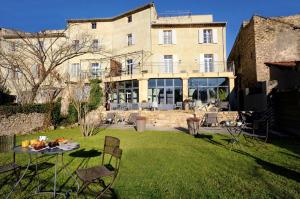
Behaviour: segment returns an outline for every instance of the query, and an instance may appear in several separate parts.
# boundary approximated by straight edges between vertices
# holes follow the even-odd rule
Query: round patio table
[[[32,195],[41,194],[52,194],[53,198],[56,198],[57,195],[62,195],[66,198],[68,193],[65,193],[57,192],[57,180],[58,172],[57,174],[58,166],[58,158],[60,154],[61,156],[62,170],[65,170],[70,177],[74,180],[77,185],[77,192],[79,189],[79,184],[77,180],[68,169],[66,165],[64,164],[63,157],[64,153],[79,149],[80,145],[77,143],[66,143],[68,144],[63,144],[59,146],[51,148],[47,147],[41,150],[35,150],[29,147],[23,148],[25,147],[17,146],[12,150],[16,153],[22,153],[27,154],[29,155],[28,162],[26,168],[21,176],[14,186],[12,190],[7,196],[6,198],[9,198],[12,193],[24,177],[25,175],[28,171],[30,166],[33,165],[32,159],[32,155],[51,155],[55,156],[54,177],[53,187],[53,191],[40,191],[40,182],[38,174],[38,165],[36,161],[35,165],[35,172],[37,176],[38,182],[38,186],[36,192]]]

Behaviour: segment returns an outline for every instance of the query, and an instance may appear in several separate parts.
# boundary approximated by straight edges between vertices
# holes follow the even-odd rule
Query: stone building
[[[173,105],[186,99],[200,100],[205,103],[219,99],[227,101],[234,87],[234,76],[232,66],[226,62],[226,22],[215,22],[212,15],[194,15],[190,13],[175,13],[159,15],[153,3],[150,3],[114,17],[108,18],[74,19],[67,20],[67,31],[63,34],[74,44],[79,43],[81,34],[89,34],[93,40],[93,47],[103,49],[102,55],[88,54],[69,60],[60,67],[60,74],[66,73],[70,74],[70,80],[75,81],[79,78],[86,77],[87,79],[96,78],[102,79],[107,85],[111,83],[112,90],[108,98],[115,103],[136,103],[146,101],[151,102],[156,101],[160,104],[169,104]]]
[[[228,61],[233,61],[235,65],[236,83],[237,105],[239,108],[249,110],[264,110],[267,106],[267,96],[273,88],[277,85],[276,81],[270,79],[270,72],[269,67],[264,63],[269,62],[280,62],[300,60],[300,15],[292,15],[294,16],[276,17],[270,17],[254,16],[248,21],[243,22],[233,47],[228,57]]]

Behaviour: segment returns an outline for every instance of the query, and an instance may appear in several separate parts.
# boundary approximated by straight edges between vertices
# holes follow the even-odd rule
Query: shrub
[[[90,94],[89,95],[89,100],[88,105],[90,110],[93,110],[97,108],[100,104],[103,96],[102,89],[99,84],[101,83],[101,81],[96,79],[94,80],[90,80],[91,86]]]

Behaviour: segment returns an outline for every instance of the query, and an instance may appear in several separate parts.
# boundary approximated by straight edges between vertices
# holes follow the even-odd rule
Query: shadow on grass
[[[268,162],[250,154],[244,151],[236,149],[232,149],[233,152],[241,154],[254,159],[258,165],[259,165],[264,169],[277,175],[279,175],[289,179],[293,180],[297,182],[300,182],[300,173],[297,172],[288,168],[269,162]],[[214,140],[212,135],[208,135],[202,134],[194,137],[202,139],[210,143],[223,148],[228,149],[225,145],[215,140]],[[300,158],[299,156],[294,155],[286,153],[286,155],[289,155],[295,158]],[[226,141],[229,139],[220,139]],[[285,152],[280,152],[283,153]]]
[[[204,140],[208,142],[217,146],[223,147],[223,148],[227,149],[226,145],[222,144],[222,143],[217,141],[213,139],[213,135],[202,134],[198,134],[193,137],[198,138],[199,138]]]
[[[279,175],[295,181],[298,182],[300,182],[300,173],[299,173],[295,171],[284,167],[270,162],[268,162],[252,155],[246,152],[239,150],[234,149],[233,151],[240,154],[253,158],[256,162],[259,165],[264,169],[273,173],[277,175]]]
[[[179,131],[184,133],[189,134],[189,130],[187,128],[181,127],[175,127],[175,129]]]
[[[273,138],[271,142],[272,144],[277,146],[281,148],[284,148],[298,155],[300,155],[300,147],[299,142],[300,144],[300,138],[298,137],[288,137],[284,138]]]
[[[90,158],[100,156],[102,153],[97,150],[93,149],[86,151],[85,149],[81,149],[79,150],[78,150],[69,154],[69,156],[73,157],[77,158],[75,157],[86,158]]]
[[[300,159],[300,156],[299,156],[292,154],[284,152],[279,152],[285,155],[289,156],[293,158]]]

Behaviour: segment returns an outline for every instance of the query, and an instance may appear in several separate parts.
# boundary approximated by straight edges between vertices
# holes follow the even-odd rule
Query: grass
[[[271,143],[259,148],[247,145],[243,139],[241,146],[236,146],[230,151],[227,144],[228,135],[220,135],[206,134],[198,139],[187,134],[176,132],[157,132],[151,131],[140,133],[129,130],[118,130],[106,129],[91,137],[85,138],[81,136],[78,129],[65,129],[31,135],[18,136],[18,142],[25,139],[35,138],[39,135],[46,135],[51,139],[59,137],[71,138],[80,143],[81,147],[77,152],[69,153],[65,156],[65,160],[70,170],[75,171],[78,167],[100,165],[99,155],[103,145],[105,134],[120,138],[123,151],[120,174],[113,187],[116,197],[121,198],[300,198],[300,149],[299,140],[272,139]],[[13,196],[17,198],[29,197],[34,191],[37,181],[28,174],[22,184],[25,190],[16,192]],[[0,194],[5,195],[9,190],[12,182],[6,179],[7,174],[0,174]],[[73,185],[73,181],[61,172],[59,176],[58,184],[63,185],[62,190],[69,190]],[[53,165],[49,164],[50,168],[40,170],[41,179],[50,179],[53,174],[54,169]],[[17,155],[17,162],[26,165],[27,155]],[[90,192],[86,191],[77,197],[84,198],[94,198]],[[42,158],[41,162],[46,161],[50,163],[54,163],[54,158],[50,156]],[[1,163],[7,161],[8,155],[1,155]],[[73,193],[71,198],[77,198]],[[52,189],[49,185],[46,189]]]

